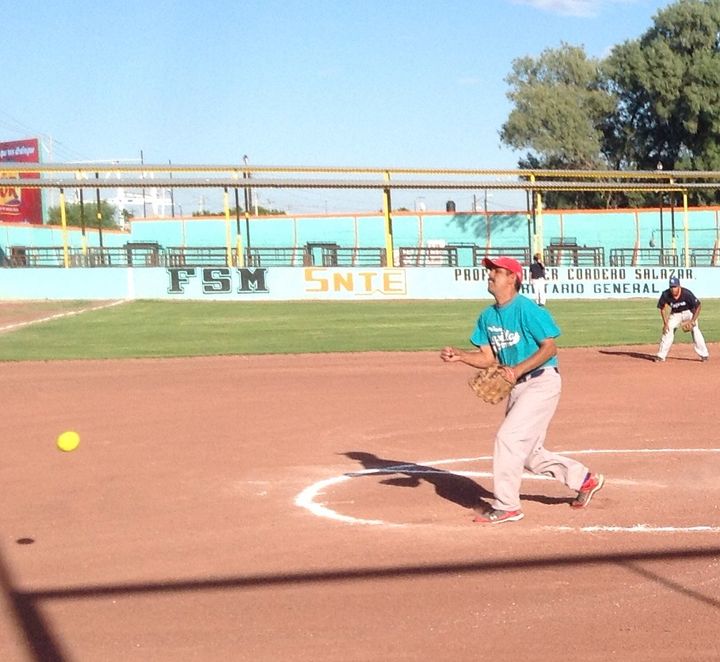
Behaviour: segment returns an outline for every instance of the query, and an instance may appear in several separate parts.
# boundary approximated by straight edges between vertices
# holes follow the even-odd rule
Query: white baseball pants
[[[667,327],[667,331],[662,335],[657,356],[662,359],[666,359],[674,340],[674,336],[677,329],[684,321],[690,321],[694,314],[687,310],[680,313],[673,313],[669,315]],[[710,355],[702,333],[697,322],[691,332],[695,352],[701,357],[706,357]]]
[[[531,279],[534,295],[534,299],[537,304],[544,306],[546,302],[546,279],[542,278],[536,279]]]

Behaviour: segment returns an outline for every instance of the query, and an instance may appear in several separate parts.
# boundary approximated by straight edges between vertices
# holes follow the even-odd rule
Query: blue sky
[[[510,110],[505,80],[515,59],[567,43],[584,46],[589,56],[604,57],[613,45],[638,37],[652,25],[652,17],[671,0],[205,0],[142,0],[25,0],[3,14],[3,38],[0,44],[4,83],[0,103],[0,141],[41,136],[46,162],[139,159],[141,149],[146,163],[241,163],[244,154],[255,165],[293,165],[442,168],[515,168],[519,154],[501,146],[498,133]],[[303,191],[269,191],[263,203],[295,212],[325,211],[328,193]],[[330,202],[330,208],[377,209],[379,202],[350,193]],[[490,209],[517,207],[516,200],[498,191],[487,201]],[[427,206],[438,204],[428,193]]]

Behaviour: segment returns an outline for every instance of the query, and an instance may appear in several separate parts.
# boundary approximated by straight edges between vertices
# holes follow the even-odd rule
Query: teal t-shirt
[[[543,340],[559,337],[561,331],[547,310],[524,296],[518,294],[509,302],[501,306],[496,304],[486,309],[481,313],[470,339],[475,346],[490,346],[499,363],[506,365],[516,365],[535,353]],[[558,366],[557,356],[553,356],[542,367]]]

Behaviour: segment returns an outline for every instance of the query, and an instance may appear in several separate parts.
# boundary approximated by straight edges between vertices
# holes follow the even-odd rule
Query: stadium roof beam
[[[100,180],[14,178],[0,178],[0,187],[55,189],[174,188],[218,188],[293,189],[436,190],[475,190],[479,189],[498,190],[563,191],[686,192],[692,190],[710,190],[720,188],[720,181],[708,182],[638,182],[596,181],[573,182],[567,181],[519,181],[505,182],[493,180],[404,180],[384,181],[349,179],[271,179],[257,178],[241,180],[226,177],[200,178],[173,178],[148,180],[129,178]]]

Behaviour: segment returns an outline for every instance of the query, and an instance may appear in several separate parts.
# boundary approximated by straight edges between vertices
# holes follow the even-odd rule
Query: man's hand
[[[440,357],[443,361],[448,362],[454,362],[461,361],[463,352],[455,348],[449,346],[443,348],[440,353]]]
[[[518,377],[513,367],[508,365],[500,366],[504,373],[506,379],[513,385],[517,383]]]
[[[444,362],[460,362],[476,368],[485,368],[497,362],[489,346],[483,346],[471,351],[460,349],[448,346],[441,350],[440,357]]]

